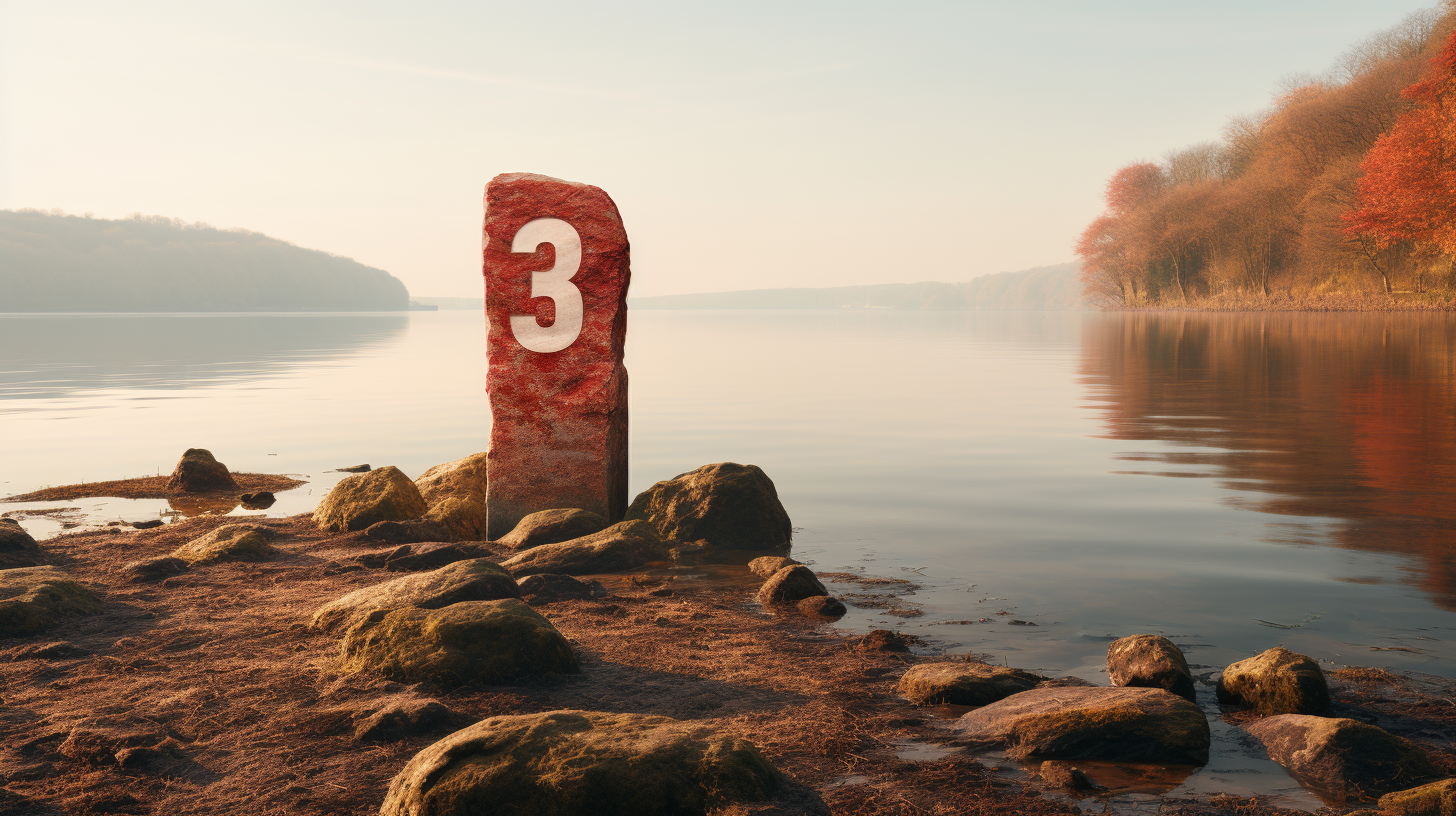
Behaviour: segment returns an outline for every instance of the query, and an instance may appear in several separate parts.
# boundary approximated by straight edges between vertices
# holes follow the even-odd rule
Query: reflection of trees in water
[[[1198,467],[1204,475],[1218,476],[1230,488],[1265,495],[1249,505],[1264,512],[1343,519],[1334,541],[1338,546],[1415,555],[1425,567],[1421,582],[1447,609],[1456,609],[1456,319],[1438,315],[1182,314],[1127,314],[1089,321],[1085,330],[1081,374],[1104,408],[1108,438],[1158,440],[1219,451],[1136,454],[1127,459]]]
[[[408,319],[401,315],[349,314],[290,315],[286,314],[217,315],[173,315],[0,316],[0,399],[60,397],[78,390],[112,387],[168,389],[232,381],[278,372],[299,363],[331,358],[389,341],[404,332]]]

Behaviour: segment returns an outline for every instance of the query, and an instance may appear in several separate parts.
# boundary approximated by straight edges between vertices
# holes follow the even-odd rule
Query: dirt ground
[[[598,577],[612,593],[601,600],[560,602],[538,607],[573,644],[582,660],[581,674],[493,686],[435,687],[339,673],[339,641],[307,626],[314,609],[344,593],[397,575],[359,565],[356,557],[385,549],[360,534],[328,535],[302,516],[287,519],[200,518],[147,531],[115,529],[62,536],[43,543],[53,562],[103,594],[102,613],[69,621],[40,637],[0,640],[0,814],[367,814],[376,812],[390,780],[416,752],[448,732],[487,716],[570,708],[658,714],[703,722],[751,739],[790,781],[776,799],[734,814],[1006,814],[1102,813],[1105,803],[1043,792],[957,751],[935,761],[904,761],[896,754],[924,746],[950,746],[949,711],[916,709],[894,694],[895,681],[914,655],[856,650],[854,640],[805,618],[767,616],[750,601],[758,582],[743,568],[722,568],[695,579],[666,572]],[[1359,713],[1431,746],[1454,773],[1449,735],[1456,732],[1456,692],[1431,680],[1424,686],[1377,672],[1334,679],[1343,714]],[[119,568],[131,561],[163,555],[206,530],[246,519],[277,529],[280,558],[266,563],[205,566],[155,584],[128,583]],[[355,724],[389,703],[410,698],[441,700],[454,714],[436,730],[390,743],[356,740]],[[1160,814],[1281,814],[1255,800],[1223,799],[1203,802],[1163,801]]]

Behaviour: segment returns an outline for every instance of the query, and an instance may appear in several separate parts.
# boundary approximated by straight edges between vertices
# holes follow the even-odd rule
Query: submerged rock
[[[342,643],[345,672],[375,671],[388,678],[404,682],[428,681],[451,685],[476,682],[491,683],[527,676],[577,672],[579,663],[564,637],[543,617],[516,598],[500,600],[459,602],[437,609],[407,608],[375,612],[356,622],[345,632]]]
[[[807,616],[830,619],[835,619],[843,616],[847,611],[845,605],[837,599],[829,596],[811,596],[797,602],[796,607],[799,612]]]
[[[253,509],[265,509],[272,506],[276,502],[276,498],[275,494],[269,491],[257,491],[259,492],[241,494],[239,501],[246,507]]]
[[[1005,745],[1010,756],[1021,758],[1118,761],[1200,765],[1207,762],[1211,738],[1207,720],[1199,706],[1161,689],[1143,688],[1063,687],[1034,689],[1016,694],[963,715],[954,726],[960,737],[973,745]]]
[[[188,449],[182,456],[167,483],[167,489],[189,493],[209,492],[224,490],[238,490],[238,485],[226,466],[216,460],[210,451],[203,449]]]
[[[43,563],[44,559],[41,549],[33,537],[16,521],[6,518],[0,518],[0,569],[8,569],[37,566]]]
[[[1277,646],[1251,658],[1231,664],[1223,672],[1215,687],[1219,701],[1225,704],[1238,704],[1254,709],[1262,715],[1293,714],[1320,714],[1329,710],[1330,698],[1326,680],[1318,663],[1308,657]]]
[[[65,572],[51,566],[35,566],[0,570],[0,638],[25,636],[38,633],[57,624],[65,616],[94,614],[100,610],[100,600],[95,593],[71,579]]]
[[[707,551],[699,554],[701,560],[745,563],[759,555],[788,556],[791,547],[792,525],[769,477],[757,466],[732,463],[720,463],[705,466],[659,483],[635,497],[624,518],[645,520],[652,524],[660,538],[666,540],[707,541]]]
[[[930,705],[947,704],[977,706],[987,705],[1018,693],[1034,689],[1044,678],[1021,669],[966,662],[940,662],[916,664],[902,675],[897,686],[899,693],[916,705]]]
[[[573,575],[603,573],[638,568],[648,563],[666,558],[667,546],[657,536],[652,526],[642,521],[624,521],[597,533],[560,543],[540,545],[519,553],[501,564],[513,574],[521,576],[542,573],[553,573]]]
[[[268,528],[255,525],[235,524],[220,527],[176,549],[170,556],[195,566],[228,561],[262,561],[272,559],[278,552],[268,543],[275,533]]]
[[[1113,686],[1161,688],[1196,703],[1195,687],[1186,660],[1180,649],[1168,639],[1159,635],[1144,634],[1120,638],[1110,645],[1107,657],[1108,674]]]
[[[483,558],[457,562],[433,571],[409,575],[349,593],[321,607],[313,616],[313,626],[329,631],[375,611],[412,607],[432,609],[467,601],[493,600],[518,597],[520,591],[514,579],[499,566]]]
[[[425,516],[425,521],[437,523],[445,530],[446,536],[445,541],[477,541],[485,539],[486,517],[486,510],[483,503],[473,498],[465,497],[447,497],[431,507]]]
[[[1270,758],[1286,768],[1295,779],[1329,799],[1340,802],[1367,798],[1434,778],[1436,770],[1416,745],[1375,726],[1348,719],[1295,714],[1283,714],[1259,719],[1245,727],[1267,748]]]
[[[486,498],[487,470],[487,453],[481,452],[454,461],[433,466],[424,472],[414,483],[426,503],[432,506],[447,498],[471,498],[484,505]]]
[[[492,717],[453,734],[418,753],[391,782],[380,816],[459,816],[497,812],[506,801],[516,816],[674,816],[706,813],[714,805],[766,799],[782,784],[780,776],[751,743],[696,724],[637,714],[573,711],[555,711],[538,714]]]
[[[606,518],[596,513],[573,508],[540,511],[526,516],[506,535],[496,542],[518,552],[541,545],[559,543],[601,532],[611,525]]]
[[[329,532],[340,532],[363,530],[380,521],[404,521],[422,517],[428,509],[416,486],[400,471],[391,465],[364,473],[347,477],[337,484],[320,504],[313,514],[314,521]]]
[[[784,567],[772,575],[760,588],[756,596],[762,605],[793,604],[801,600],[815,596],[827,596],[828,592],[812,571],[807,567],[798,564]]]
[[[854,647],[857,651],[870,652],[908,652],[911,646],[924,642],[918,636],[901,634],[892,630],[882,629],[872,630],[857,640]]]

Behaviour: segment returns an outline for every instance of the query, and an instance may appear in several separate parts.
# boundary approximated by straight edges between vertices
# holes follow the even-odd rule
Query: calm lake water
[[[794,554],[817,568],[912,580],[919,588],[888,609],[853,608],[841,628],[899,627],[949,651],[985,653],[1015,666],[1106,683],[1105,646],[1115,636],[1156,631],[1180,644],[1199,673],[1280,644],[1335,666],[1366,665],[1456,675],[1456,322],[1441,315],[1144,315],[1063,313],[687,312],[637,310],[630,317],[631,490],[717,460],[759,464],[773,478],[796,527]],[[474,312],[328,315],[0,316],[0,496],[52,485],[168,472],[186,447],[207,447],[234,470],[303,474],[311,484],[280,497],[275,516],[307,511],[343,475],[329,469],[361,463],[397,465],[408,474],[486,448],[483,318]],[[80,507],[89,521],[156,516],[167,503],[93,500],[53,506]],[[1228,763],[1190,779],[1189,790],[1249,789]],[[26,518],[23,523],[42,536],[58,531],[58,519]],[[1308,806],[1294,788],[1285,803]]]

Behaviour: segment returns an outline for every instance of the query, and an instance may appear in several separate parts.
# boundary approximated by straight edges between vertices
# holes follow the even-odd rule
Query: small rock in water
[[[144,530],[157,528],[164,525],[165,521],[161,519],[150,519],[136,522],[131,522],[132,527],[139,530]]]
[[[708,541],[710,552],[702,555],[707,560],[744,564],[758,556],[770,555],[787,556],[791,545],[792,525],[769,477],[757,466],[732,463],[720,463],[704,466],[670,480],[659,482],[636,497],[627,511],[625,519],[641,519],[650,522],[663,540]]]
[[[947,704],[981,706],[996,702],[1009,696],[1036,688],[1044,678],[1021,669],[960,661],[921,663],[906,671],[897,683],[897,691],[916,705],[930,705]]]
[[[749,561],[748,568],[753,574],[764,579],[769,578],[784,567],[796,565],[800,563],[791,558],[780,556],[763,556]]]
[[[176,490],[186,493],[194,493],[239,488],[226,466],[216,460],[210,451],[203,449],[188,449],[180,459],[167,484],[168,490]]]
[[[337,468],[335,472],[358,473],[369,472],[372,467],[368,464],[361,464],[353,466]]]
[[[911,645],[923,642],[921,638],[913,635],[905,635],[891,630],[877,629],[870,632],[856,641],[855,648],[860,651],[872,652],[879,651],[908,652]]]
[[[258,491],[260,492],[242,494],[239,500],[245,506],[251,509],[266,509],[276,502],[276,496],[272,492],[266,491]]]
[[[1311,658],[1276,646],[1254,657],[1231,664],[1222,673],[1216,685],[1218,701],[1225,704],[1240,704],[1254,709],[1262,715],[1297,714],[1322,714],[1329,709],[1330,699],[1326,681],[1318,663]]]
[[[1110,645],[1107,657],[1109,678],[1114,686],[1162,688],[1196,703],[1195,688],[1184,656],[1179,648],[1164,636],[1145,634],[1121,638]]]
[[[1083,771],[1064,762],[1049,760],[1043,762],[1040,766],[1038,772],[1043,781],[1054,786],[1080,792],[1097,790],[1104,788],[1090,779]]]
[[[812,571],[807,567],[797,564],[783,567],[766,580],[759,590],[757,596],[759,602],[765,606],[776,604],[792,604],[809,597],[818,596],[827,596],[828,592]]]
[[[813,596],[800,600],[796,605],[797,609],[803,614],[813,617],[827,618],[832,619],[842,617],[847,611],[843,603],[837,599],[826,595]]]

